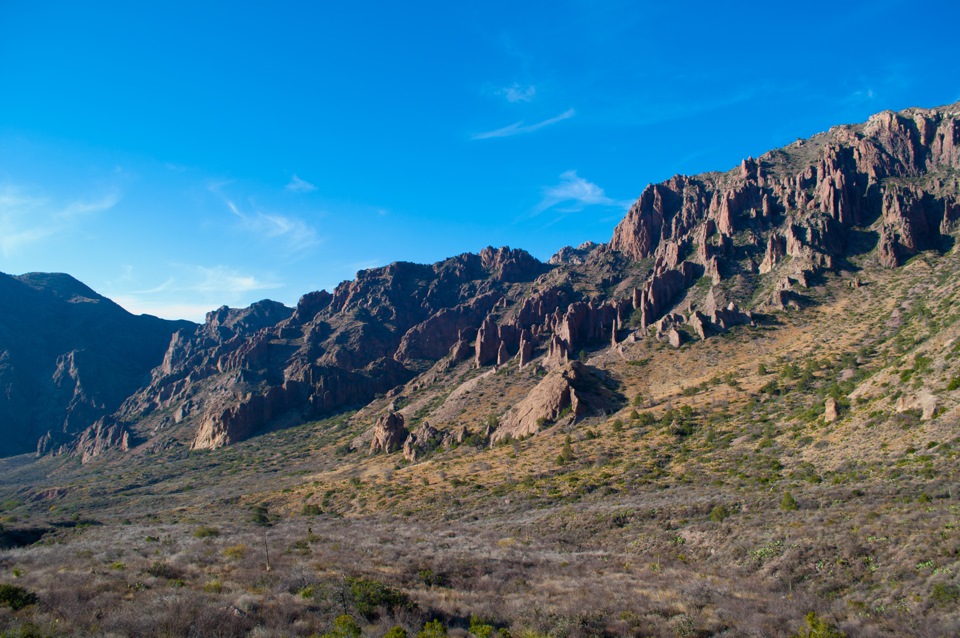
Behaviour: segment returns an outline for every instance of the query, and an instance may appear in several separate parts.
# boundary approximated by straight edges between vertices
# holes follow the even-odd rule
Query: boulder
[[[834,423],[838,418],[838,405],[836,400],[832,397],[828,397],[825,402],[824,419],[825,423]]]
[[[402,414],[394,412],[390,412],[378,418],[373,431],[373,438],[370,445],[370,454],[379,452],[392,453],[401,449],[409,436],[409,432],[404,425],[404,418]]]

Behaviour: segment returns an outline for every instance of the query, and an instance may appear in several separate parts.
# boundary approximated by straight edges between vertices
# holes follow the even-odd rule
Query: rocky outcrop
[[[589,413],[608,412],[618,408],[623,402],[623,397],[607,387],[605,381],[596,371],[577,361],[571,361],[553,370],[519,403],[508,411],[500,420],[500,426],[491,434],[491,443],[508,438],[521,438],[534,434],[542,429],[563,421],[575,422],[577,418]]]
[[[882,264],[889,267],[899,266],[904,260],[920,251],[936,248],[940,241],[943,230],[949,231],[950,224],[955,218],[956,200],[952,198],[939,198],[915,188],[902,188],[894,186],[885,190],[882,201],[882,225],[878,247],[878,256]]]
[[[839,416],[838,411],[838,405],[836,399],[832,397],[828,397],[825,402],[824,407],[824,423],[831,423],[836,422]]]
[[[81,434],[76,444],[76,452],[81,458],[81,463],[86,463],[108,450],[115,449],[126,451],[131,448],[131,434],[126,425],[117,421],[110,417],[103,417]]]
[[[551,265],[569,265],[578,266],[586,264],[594,252],[602,248],[602,245],[595,242],[588,241],[581,244],[575,248],[569,246],[562,248],[547,261]]]
[[[374,427],[372,439],[369,450],[371,454],[383,452],[388,454],[402,449],[410,434],[404,426],[404,418],[401,413],[390,412],[378,418]]]
[[[784,237],[773,231],[768,238],[767,248],[762,262],[759,267],[759,274],[767,274],[776,268],[783,259],[786,254],[786,241]]]
[[[117,417],[161,432],[175,424],[192,423],[196,429],[193,448],[219,447],[246,438],[273,423],[298,423],[353,406],[357,408],[418,374],[448,355],[452,363],[466,358],[470,342],[485,324],[494,336],[494,360],[516,354],[520,335],[512,325],[498,326],[488,319],[511,286],[541,275],[546,267],[521,250],[490,248],[477,255],[466,254],[431,265],[401,263],[359,272],[356,280],[342,284],[331,294],[322,291],[305,295],[294,311],[264,302],[249,309],[220,309],[209,315],[205,324],[192,331],[182,331],[172,340],[162,366],[154,370],[150,384],[126,400]]]
[[[635,295],[635,309],[640,312],[640,327],[645,328],[651,325],[665,313],[673,304],[677,296],[684,290],[697,278],[698,268],[695,264],[685,261],[677,268],[664,268],[654,273],[651,277]]]
[[[444,308],[424,321],[414,326],[404,334],[394,356],[397,361],[408,363],[418,360],[437,360],[446,355],[450,350],[465,334],[477,331],[501,296],[494,292],[489,292],[472,299],[451,309]]]
[[[417,459],[441,446],[444,440],[443,433],[424,422],[415,429],[408,435],[403,444],[403,455],[405,459],[414,463]]]
[[[520,346],[518,355],[519,363],[519,367],[521,370],[530,363],[533,353],[534,345],[530,333],[525,329],[521,334]]]

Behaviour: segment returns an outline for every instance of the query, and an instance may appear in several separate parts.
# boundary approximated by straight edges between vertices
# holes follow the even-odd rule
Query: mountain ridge
[[[4,443],[0,448],[4,455],[32,452],[44,453],[76,444],[78,436],[100,419],[112,413],[159,362],[173,332],[190,323],[169,321],[147,315],[134,316],[69,275],[61,273],[28,273],[20,276],[0,275],[0,294],[6,302],[0,317],[0,386],[4,390],[0,398],[0,421],[4,426]]]
[[[515,358],[550,368],[576,357],[577,350],[652,335],[677,347],[688,339],[702,339],[804,302],[804,289],[822,273],[844,269],[851,254],[875,254],[879,266],[895,267],[922,250],[948,249],[959,213],[957,169],[960,163],[960,104],[937,108],[878,113],[862,124],[838,126],[807,140],[748,159],[730,171],[681,176],[647,186],[616,228],[609,243],[562,249],[544,264],[522,250],[505,247],[460,255],[430,265],[401,262],[362,271],[332,291],[307,292],[293,309],[265,300],[244,309],[221,308],[208,314],[205,324],[178,329],[148,380],[128,395],[105,423],[92,427],[74,449],[86,459],[135,439],[150,448],[179,444],[200,450],[230,444],[280,423],[293,424],[365,405],[376,396],[392,392],[435,367],[472,358],[476,367],[501,366]]]

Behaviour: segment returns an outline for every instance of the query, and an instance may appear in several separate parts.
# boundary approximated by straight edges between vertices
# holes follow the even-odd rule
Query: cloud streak
[[[319,244],[320,240],[315,229],[304,220],[296,217],[270,212],[269,213],[256,210],[252,212],[245,212],[231,199],[225,196],[220,190],[222,184],[214,184],[209,186],[209,190],[218,196],[224,203],[232,215],[238,220],[239,226],[242,230],[258,237],[283,241],[289,250],[298,252]]]
[[[203,321],[206,312],[227,303],[236,306],[247,306],[259,291],[276,290],[286,287],[283,283],[223,265],[208,266],[185,264],[173,264],[168,267],[173,273],[160,284],[145,289],[110,291],[108,296],[132,313],[146,313],[172,319],[185,318],[196,321]],[[125,267],[121,281],[128,285],[133,282],[132,267]]]
[[[296,193],[308,193],[317,190],[317,187],[313,184],[305,180],[294,174],[291,179],[291,181],[287,184],[285,188],[290,191]]]
[[[536,88],[534,85],[522,86],[515,82],[512,86],[502,88],[495,93],[504,97],[509,103],[526,102],[531,102],[534,98],[536,94]]]
[[[534,216],[550,209],[565,213],[581,211],[588,207],[595,206],[623,208],[628,208],[632,202],[625,200],[617,200],[607,196],[603,188],[579,176],[575,170],[568,170],[561,174],[559,183],[543,189],[543,198],[534,210]]]
[[[535,132],[544,128],[571,118],[576,115],[575,109],[571,108],[564,112],[551,118],[532,124],[526,124],[522,121],[497,129],[485,132],[474,134],[470,139],[477,140],[508,137],[518,135],[527,134]]]
[[[111,191],[93,199],[76,199],[71,201],[58,203],[49,198],[26,194],[23,189],[10,184],[0,186],[0,251],[7,258],[32,244],[38,243],[53,236],[73,229],[81,219],[113,208],[120,200],[119,192]]]

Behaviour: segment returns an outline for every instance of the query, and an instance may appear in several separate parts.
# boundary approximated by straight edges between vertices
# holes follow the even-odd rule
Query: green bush
[[[271,526],[271,521],[267,506],[264,504],[258,504],[252,508],[250,518],[251,522],[261,526]]]
[[[10,608],[15,611],[36,603],[37,599],[37,595],[21,587],[8,584],[0,584],[0,606],[5,606]]]
[[[418,634],[417,638],[445,638],[447,635],[447,631],[443,624],[438,619],[425,624],[423,628]]]
[[[799,509],[799,504],[795,499],[790,492],[786,492],[780,504],[780,509],[787,511],[795,511]]]
[[[410,606],[410,600],[404,593],[390,587],[385,584],[375,580],[362,578],[347,578],[347,584],[354,607],[358,613],[370,620],[374,619],[378,614],[381,607],[391,612]]]
[[[207,526],[201,526],[195,530],[193,535],[197,538],[203,538],[216,537],[220,535],[220,532],[218,528]]]
[[[442,574],[437,574],[434,570],[427,568],[422,568],[417,571],[417,578],[425,585],[429,587],[439,587],[444,585],[445,580]]]
[[[497,629],[493,626],[486,623],[481,619],[475,616],[471,616],[470,623],[469,632],[478,638],[490,638]]]
[[[955,604],[960,598],[960,586],[941,583],[933,585],[932,594],[932,598],[938,605],[944,605]]]
[[[806,627],[801,627],[798,632],[791,638],[847,638],[845,633],[841,631],[832,623],[824,619],[819,618],[815,612],[810,612],[806,617]]]
[[[322,514],[322,510],[320,506],[316,504],[312,503],[305,503],[302,509],[301,514],[305,516],[317,516]]]
[[[638,425],[642,427],[648,427],[653,425],[656,421],[654,416],[648,412],[643,412],[638,415],[637,419]]]
[[[716,522],[721,522],[730,516],[730,511],[726,506],[721,504],[714,507],[711,511],[709,515],[709,520]]]
[[[180,572],[173,566],[163,561],[158,560],[153,562],[150,567],[146,568],[145,572],[150,575],[158,578],[175,579],[180,576]]]
[[[360,638],[362,634],[361,630],[355,619],[349,615],[345,614],[337,617],[334,621],[334,626],[333,631],[323,634],[321,638]]]
[[[408,634],[404,628],[400,626],[395,626],[387,632],[383,638],[408,638]]]

